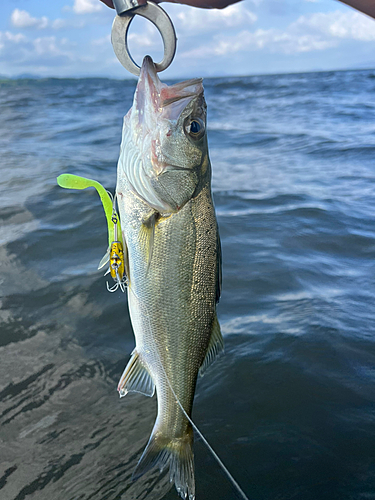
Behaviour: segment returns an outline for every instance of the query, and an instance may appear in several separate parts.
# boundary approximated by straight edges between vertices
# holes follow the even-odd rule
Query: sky
[[[174,23],[178,39],[177,54],[171,66],[162,76],[169,78],[186,78],[198,76],[225,76],[349,69],[375,68],[375,20],[335,0],[245,0],[222,10],[208,10],[168,3],[162,4]],[[37,0],[0,0],[0,76],[13,77],[25,74],[46,77],[103,77],[127,78],[131,75],[118,62],[111,45],[110,34],[115,12],[97,0],[55,0],[48,2]],[[163,47],[159,33],[150,22],[136,15],[130,28],[129,43],[132,55],[140,65],[143,55],[150,54],[157,62],[162,59]]]

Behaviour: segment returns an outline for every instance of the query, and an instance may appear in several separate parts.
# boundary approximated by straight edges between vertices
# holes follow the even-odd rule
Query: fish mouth
[[[177,120],[183,110],[191,100],[203,93],[203,86],[201,78],[192,79],[169,86],[161,82],[158,76],[155,65],[151,57],[148,54],[143,60],[134,100],[135,107],[139,112],[139,120],[146,113],[151,114],[158,115],[165,119],[173,120]]]
[[[140,75],[140,79],[146,75],[147,75],[160,82],[160,81],[157,74],[155,65],[151,57],[152,56],[146,55],[143,60]]]
[[[147,55],[144,57],[138,82],[134,98],[134,106],[136,110],[142,114],[150,107],[153,113],[158,112],[160,105],[160,91],[163,84],[161,82],[157,74],[154,63],[151,57]]]

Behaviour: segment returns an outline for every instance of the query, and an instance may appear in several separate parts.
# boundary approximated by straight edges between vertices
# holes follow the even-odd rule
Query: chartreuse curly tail
[[[109,261],[109,268],[106,274],[110,273],[116,284],[109,288],[107,281],[107,289],[111,292],[115,292],[119,287],[124,293],[126,284],[125,267],[125,263],[126,255],[124,253],[124,247],[119,216],[116,210],[116,197],[113,197],[99,182],[79,176],[71,174],[62,174],[57,178],[57,182],[60,187],[68,189],[77,189],[82,190],[90,187],[94,187],[100,196],[107,220],[108,230],[108,248],[104,256],[99,263],[98,269],[104,267]]]
[[[113,216],[113,209],[114,203],[107,191],[99,182],[79,176],[71,174],[61,174],[57,179],[57,183],[61,188],[82,190],[93,186],[97,191],[101,199],[107,220],[108,230],[108,236],[109,246],[116,239],[123,243],[120,221],[117,215],[118,233],[117,238],[115,238],[115,224],[112,220]]]

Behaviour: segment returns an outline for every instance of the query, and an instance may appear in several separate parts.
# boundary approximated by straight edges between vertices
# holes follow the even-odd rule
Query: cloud
[[[101,37],[97,39],[92,40],[91,43],[94,46],[100,47],[103,46],[108,46],[111,42],[111,36],[109,33],[107,36]]]
[[[128,37],[129,44],[133,42],[136,46],[141,48],[146,47],[154,47],[156,44],[158,40],[157,39],[158,36],[153,35],[153,33],[152,33],[148,35],[143,35],[141,38],[140,36],[134,33],[130,33]]]
[[[60,29],[67,27],[68,25],[67,21],[63,19],[56,19],[50,23],[52,28],[57,30]],[[71,27],[73,27],[72,25]]]
[[[49,37],[39,37],[33,40],[32,44],[34,48],[35,54],[37,57],[41,56],[44,58],[49,57],[53,58],[62,56],[71,59],[73,55],[67,51],[64,47],[70,43],[65,39],[57,40],[55,36],[51,36]]]
[[[51,28],[56,30],[61,29],[67,26],[66,20],[60,19],[55,19],[54,21],[50,21],[46,16],[40,18],[32,17],[28,12],[24,10],[20,10],[16,8],[11,15],[11,20],[12,26],[21,29],[33,29],[42,30],[47,28]]]
[[[16,8],[11,15],[11,22],[14,27],[19,28],[33,28],[42,29],[46,28],[49,24],[48,18],[44,16],[40,18],[36,18],[31,16],[27,11]]]
[[[253,32],[245,30],[235,35],[217,38],[212,44],[189,51],[183,52],[182,57],[187,58],[195,57],[198,58],[205,58],[212,55],[221,56],[227,56],[235,53],[242,52],[265,50],[269,52],[289,54],[313,51],[314,50],[323,50],[335,45],[332,41],[322,40],[308,34],[298,36],[275,29],[265,30],[260,29]]]
[[[248,50],[265,49],[272,52],[280,52],[288,54],[327,49],[333,45],[331,41],[322,40],[310,34],[303,34],[297,35],[290,32],[284,32],[274,29],[268,30],[258,30],[253,33],[245,31],[236,36],[234,40],[224,40],[217,45],[217,54],[227,54],[232,50],[236,52],[242,50],[245,46]]]
[[[5,41],[9,41],[17,44],[25,40],[27,40],[26,39],[25,35],[21,34],[22,33],[14,34],[8,31],[4,32],[0,32],[0,41],[4,42]]]
[[[242,25],[247,25],[252,24],[257,20],[257,16],[252,12],[246,8],[244,3],[238,3],[221,10],[206,10],[194,9],[179,6],[178,13],[175,12],[173,17],[176,27],[177,32],[189,33],[190,35],[198,33],[206,33],[213,30],[218,31],[230,28],[237,28]]]
[[[22,42],[26,40],[26,39],[25,35],[21,34],[22,33],[14,34],[8,31],[4,32],[0,32],[0,52],[8,45],[20,44]]]
[[[38,37],[34,40],[29,38],[22,34],[13,34],[9,32],[0,32],[0,62],[2,67],[7,68],[7,72],[13,74],[19,72],[29,72],[42,74],[49,71],[51,67],[62,67],[67,64],[74,62],[78,59],[75,49],[75,44],[65,38],[60,39],[54,36],[42,37]],[[1,72],[5,71],[1,68]]]
[[[334,38],[341,38],[364,41],[371,41],[375,40],[375,28],[374,21],[368,17],[360,13],[351,11],[347,12],[336,11],[327,13],[316,13],[309,16],[301,16],[289,27],[293,30],[310,30],[317,34]]]
[[[284,30],[272,28],[267,30],[259,29],[255,31],[243,30],[238,33],[227,35],[215,35],[212,42],[184,52],[181,56],[185,58],[204,58],[214,55],[224,56],[236,53],[261,50],[273,53],[293,54],[306,52],[319,51],[338,46],[342,39],[346,39],[362,41],[375,41],[374,21],[357,12],[345,12],[337,11],[328,13],[316,13],[309,16],[301,16]]]
[[[100,11],[102,8],[102,4],[98,1],[100,0],[74,0],[73,11],[77,14],[81,14],[92,13]]]

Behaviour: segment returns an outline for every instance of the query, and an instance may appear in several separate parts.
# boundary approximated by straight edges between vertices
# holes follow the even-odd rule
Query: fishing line
[[[180,402],[174,390],[173,389],[166,373],[163,366],[161,365],[167,381],[172,393],[174,396],[178,405],[192,426],[214,457],[221,468],[229,480],[240,495],[244,500],[250,500],[243,491],[237,482],[231,474],[207,440],[187,413]]]
[[[243,500],[249,500],[249,499],[229,471],[207,440],[187,413],[183,407],[176,394],[172,387],[166,372],[163,366],[158,352],[155,350],[161,367],[166,379],[170,389],[176,401],[183,413],[186,417],[196,432],[202,440],[212,454],[215,459],[225,474],[227,478],[231,483]],[[129,286],[129,290],[133,295],[138,302],[141,309],[143,309],[143,312],[148,321],[150,329],[151,327],[149,315],[143,306],[140,300],[133,290]]]

